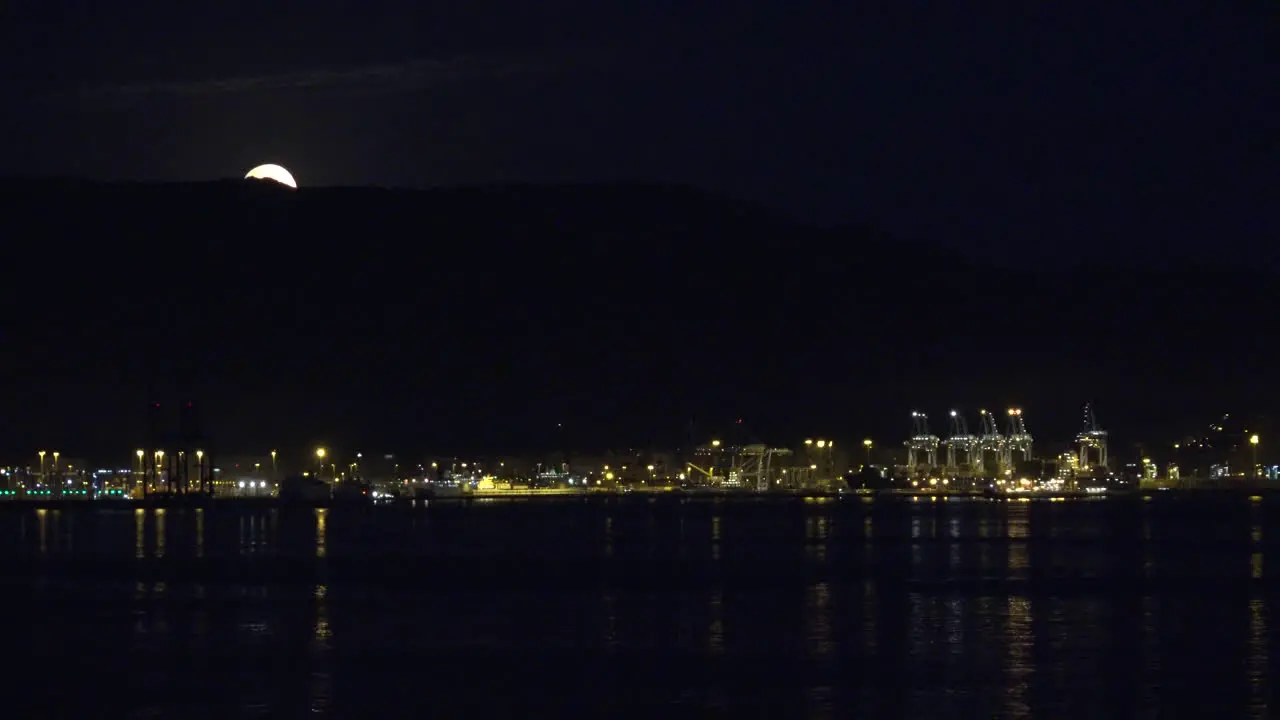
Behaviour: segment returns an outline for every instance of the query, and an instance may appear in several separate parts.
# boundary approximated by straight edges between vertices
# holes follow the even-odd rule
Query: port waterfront
[[[994,493],[895,489],[874,491],[847,491],[797,490],[762,493],[748,491],[688,490],[668,487],[620,490],[596,490],[531,489],[469,493],[455,496],[407,498],[403,497],[300,499],[284,498],[274,495],[253,497],[188,494],[152,494],[142,498],[115,496],[95,498],[76,496],[7,496],[0,499],[0,508],[121,507],[190,507],[227,508],[304,506],[308,507],[365,506],[372,508],[427,509],[431,507],[500,502],[508,503],[609,504],[653,503],[734,503],[788,505],[797,503],[990,502],[1165,502],[1169,501],[1212,502],[1237,498],[1256,503],[1280,501],[1280,488],[1145,488],[1129,492],[1092,493],[1080,492],[1039,493]]]

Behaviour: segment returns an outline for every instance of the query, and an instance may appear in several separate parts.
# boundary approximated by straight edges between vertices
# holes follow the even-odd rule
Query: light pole
[[[1257,451],[1259,443],[1259,437],[1257,434],[1253,434],[1249,439],[1252,455],[1252,475],[1256,478],[1258,475]]]
[[[273,449],[270,454],[271,455],[272,469],[272,475],[273,483],[277,478],[277,451]]]
[[[39,482],[42,484],[46,484],[45,469],[45,461],[46,451],[40,450],[38,453],[40,464]]]
[[[866,452],[866,463],[865,467],[870,467],[872,463],[871,462],[871,455],[872,453],[873,441],[869,438],[863,440],[863,444]]]
[[[203,458],[204,455],[203,450],[198,449],[196,451],[198,476],[201,492],[205,492],[205,478]],[[210,482],[210,490],[212,489]]]
[[[158,485],[163,472],[163,459],[165,454],[163,450],[155,450],[155,470],[156,482]],[[166,479],[166,486],[168,484]]]
[[[323,474],[324,461],[327,452],[324,447],[317,447],[315,453],[318,463],[317,477]]]
[[[59,472],[59,463],[60,451],[53,451],[52,454],[53,462],[52,466],[54,471],[54,478],[58,479],[62,478]],[[59,490],[61,490],[62,483],[58,483]]]
[[[146,486],[146,472],[144,459],[145,451],[141,449],[137,449],[135,452],[138,462],[138,482],[134,485],[140,485],[143,493],[145,495],[147,491]]]

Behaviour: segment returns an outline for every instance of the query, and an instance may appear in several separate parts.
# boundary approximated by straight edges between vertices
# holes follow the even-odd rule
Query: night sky
[[[517,182],[551,183],[637,180],[684,185],[769,208],[805,223],[870,225],[919,249],[1015,269],[1064,262],[1100,267],[1192,260],[1275,261],[1276,214],[1263,200],[1277,188],[1278,93],[1274,3],[1026,3],[977,10],[940,2],[845,3],[611,2],[579,1],[426,3],[324,0],[280,2],[162,3],[140,0],[124,3],[11,3],[1,11],[5,140],[0,146],[0,175],[77,177],[101,180],[203,181],[238,176],[259,162],[283,163],[303,185],[432,187]],[[19,445],[59,432],[54,420],[42,420],[37,433],[12,416],[5,423]],[[1087,389],[1060,400],[1064,428],[1086,399]],[[125,413],[134,396],[116,387],[102,413]],[[359,392],[369,412],[389,390],[365,383]],[[53,389],[68,378],[40,374],[28,357],[19,366]],[[732,418],[743,403],[709,403],[703,413]],[[762,423],[797,435],[812,431],[798,421]],[[298,443],[324,433],[313,424]]]
[[[541,2],[276,2],[162,3],[145,0],[121,4],[64,2],[14,3],[4,11],[6,122],[22,141],[4,143],[0,172],[193,181],[233,175],[261,162],[279,161],[309,185],[434,185],[512,180],[670,180],[769,203],[809,218],[872,221],[896,232],[987,249],[1017,246],[1043,256],[1071,243],[1115,249],[1115,243],[1183,245],[1210,232],[1246,241],[1263,237],[1259,206],[1267,178],[1276,179],[1275,3],[1097,3],[993,5],[983,10],[936,2],[849,3],[611,2],[548,0]]]

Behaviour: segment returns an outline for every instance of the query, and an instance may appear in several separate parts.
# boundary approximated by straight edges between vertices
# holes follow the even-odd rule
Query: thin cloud
[[[516,57],[466,56],[443,59],[421,59],[397,63],[371,65],[348,69],[327,69],[302,72],[230,77],[173,82],[128,84],[97,87],[78,92],[74,95],[79,100],[166,97],[192,98],[230,94],[313,89],[347,89],[365,91],[397,92],[462,81],[490,80],[551,74],[595,66],[604,57],[598,53],[571,54]]]

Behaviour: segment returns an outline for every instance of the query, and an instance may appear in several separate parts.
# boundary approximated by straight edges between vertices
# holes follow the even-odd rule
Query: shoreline
[[[1256,502],[1280,498],[1280,488],[1188,488],[1184,489],[1150,489],[1111,493],[1012,493],[996,496],[981,493],[912,491],[834,492],[813,491],[781,492],[652,491],[568,493],[479,493],[423,500],[404,499],[382,502],[336,499],[310,501],[267,497],[214,497],[197,495],[153,496],[142,499],[101,498],[11,497],[0,500],[0,508],[97,509],[186,508],[331,508],[408,509],[501,502],[512,503],[600,504],[733,502],[747,504],[856,502],[937,500],[984,501],[1116,501],[1129,499],[1160,500],[1194,499],[1198,501],[1239,498]]]

